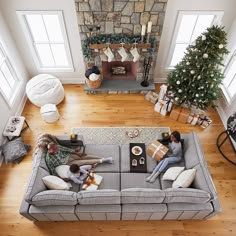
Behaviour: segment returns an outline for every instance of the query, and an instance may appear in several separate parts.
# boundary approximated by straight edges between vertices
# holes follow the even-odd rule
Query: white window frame
[[[1,87],[0,88],[0,94],[3,98],[8,106],[11,108],[12,108],[15,100],[19,91],[21,84],[21,82],[16,73],[16,72],[6,51],[4,48],[3,44],[0,40],[0,48],[1,52],[5,58],[4,61],[13,78],[15,82],[13,86],[11,88],[11,97],[7,97]],[[5,77],[6,81],[8,80]],[[1,71],[1,67],[0,69]],[[3,74],[4,76],[4,73]]]
[[[236,99],[236,91],[235,94],[232,96],[230,95],[228,91],[227,87],[231,86],[230,85],[226,87],[224,83],[224,79],[223,82],[223,84],[221,86],[222,91],[225,98],[228,104],[228,105],[232,104],[230,103]],[[229,58],[228,62],[226,63],[224,71],[224,75],[226,75],[234,62],[235,60],[236,62],[236,48],[233,53]],[[233,78],[229,84],[232,84],[233,81],[236,80],[236,72]]]
[[[71,51],[70,49],[69,42],[66,29],[63,13],[62,11],[17,11],[17,15],[19,19],[21,25],[25,36],[29,45],[30,50],[32,54],[33,58],[38,70],[42,72],[51,72],[49,71],[56,72],[74,72],[74,68],[73,64]],[[27,23],[26,16],[27,14],[36,15],[38,14],[43,15],[58,15],[62,32],[64,41],[64,44],[68,61],[68,67],[46,67],[41,64],[40,59],[35,48],[33,39],[30,28]]]
[[[172,39],[169,50],[166,65],[167,65],[166,68],[167,71],[173,70],[175,68],[172,66],[170,66],[174,51],[175,47],[177,43],[176,42],[182,18],[185,15],[215,15],[212,25],[219,25],[221,24],[221,20],[223,16],[224,12],[222,11],[179,11],[177,17],[176,24],[173,33]],[[190,43],[192,43],[191,41]]]

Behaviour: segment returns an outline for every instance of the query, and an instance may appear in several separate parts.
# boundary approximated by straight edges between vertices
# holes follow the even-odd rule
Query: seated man
[[[48,167],[51,174],[56,175],[55,168],[60,165],[66,164],[69,165],[76,164],[79,166],[86,165],[90,165],[104,163],[112,163],[112,157],[109,157],[105,158],[93,155],[89,155],[84,153],[81,153],[77,150],[71,149],[60,145],[55,143],[49,143],[47,147],[48,148],[46,156],[46,163]]]

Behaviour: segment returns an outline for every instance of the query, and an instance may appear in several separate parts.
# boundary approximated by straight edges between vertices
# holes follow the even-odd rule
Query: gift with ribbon
[[[199,115],[192,113],[191,113],[188,118],[187,123],[194,125],[196,125],[198,121]]]
[[[90,173],[86,180],[85,179],[83,186],[82,184],[82,189],[85,190],[96,190],[101,183],[103,178],[103,177],[94,173]]]
[[[161,143],[157,141],[154,141],[151,143],[152,144],[148,146],[147,151],[148,156],[149,156],[157,161],[159,161],[165,156],[169,149]]]
[[[188,119],[190,112],[190,110],[186,108],[182,107],[175,107],[177,108],[173,108],[170,114],[170,118],[180,122],[182,123],[186,123]]]
[[[158,97],[159,95],[157,93],[150,91],[145,95],[145,99],[150,102],[154,104],[156,104],[157,100],[158,102]]]
[[[203,128],[207,128],[212,122],[212,121],[209,117],[205,116],[203,117],[199,117],[197,123],[199,125]]]

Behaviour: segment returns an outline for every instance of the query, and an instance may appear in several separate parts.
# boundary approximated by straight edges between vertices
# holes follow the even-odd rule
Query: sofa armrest
[[[23,199],[19,210],[19,213],[26,218],[32,221],[36,221],[29,213],[30,204],[28,203]]]

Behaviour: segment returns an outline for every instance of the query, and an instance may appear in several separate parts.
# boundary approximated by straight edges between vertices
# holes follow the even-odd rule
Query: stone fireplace
[[[152,54],[153,59],[151,68],[148,75],[150,81],[152,81],[154,73],[159,43],[163,26],[167,0],[144,0],[140,1],[128,0],[75,0],[76,10],[77,10],[78,28],[80,33],[82,44],[90,36],[101,34],[110,34],[140,35],[141,31],[142,25],[146,25],[150,20],[152,23],[151,36],[155,38],[155,47]],[[88,58],[84,57],[85,64],[87,69],[96,64],[102,71],[104,81],[121,80],[121,83],[127,82],[131,83],[136,81],[140,84],[144,77],[144,69],[143,64],[144,58],[149,55],[146,50],[139,49],[139,53],[141,56],[139,61],[134,63],[132,61],[132,57],[129,52],[129,48],[125,48],[129,56],[126,62],[121,62],[121,58],[116,49],[112,50],[115,56],[114,60],[111,62],[107,62],[107,59],[102,50],[93,50],[92,56]],[[114,75],[111,73],[113,65],[126,67],[126,74],[122,75]],[[140,92],[146,92],[140,89]],[[129,93],[130,91],[126,92],[124,93]]]

